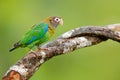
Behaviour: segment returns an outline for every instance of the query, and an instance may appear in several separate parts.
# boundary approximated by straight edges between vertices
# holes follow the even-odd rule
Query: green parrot
[[[63,25],[63,21],[61,17],[55,16],[51,16],[53,17],[49,17],[47,18],[42,22],[33,26],[23,37],[23,38],[16,43],[15,43],[13,48],[8,51],[10,52],[20,47],[22,48],[29,47],[27,48],[31,49],[35,46],[39,47],[40,43],[41,45],[42,43],[48,41],[46,40],[50,40],[48,39],[53,36],[54,33],[56,28],[57,28],[58,25]]]

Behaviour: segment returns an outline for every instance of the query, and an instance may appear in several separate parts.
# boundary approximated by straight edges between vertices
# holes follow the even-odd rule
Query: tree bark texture
[[[67,32],[63,34],[55,40],[46,44],[41,47],[42,48],[41,50],[31,51],[17,62],[17,63],[10,67],[3,77],[2,80],[27,80],[34,74],[36,70],[38,70],[41,65],[48,60],[55,56],[65,54],[69,52],[74,51],[74,50],[86,47],[94,45],[106,40],[111,39],[115,41],[120,42],[120,24],[111,24],[113,25],[101,26],[85,26],[74,29]]]

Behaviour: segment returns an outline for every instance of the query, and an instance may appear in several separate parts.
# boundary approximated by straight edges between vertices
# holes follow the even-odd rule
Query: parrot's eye
[[[56,18],[54,19],[56,22],[60,22],[60,18]]]

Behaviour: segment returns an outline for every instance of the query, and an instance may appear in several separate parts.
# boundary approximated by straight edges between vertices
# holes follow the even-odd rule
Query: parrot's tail
[[[13,48],[8,51],[10,52],[16,49],[18,47],[13,47]]]
[[[19,47],[20,47],[20,45],[18,41],[17,43],[15,43],[13,48],[8,51],[10,52],[14,50]]]

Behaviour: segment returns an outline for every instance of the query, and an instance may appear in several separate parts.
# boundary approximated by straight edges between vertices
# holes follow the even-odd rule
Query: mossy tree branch
[[[115,41],[120,42],[120,24],[112,24],[114,25],[109,25],[105,27],[97,26],[86,26],[77,28],[69,31],[63,34],[58,38],[57,39],[42,46],[43,49],[40,51],[31,51],[17,62],[17,63],[10,67],[8,71],[6,73],[3,78],[3,80],[28,80],[43,63],[55,56],[67,53],[75,50],[78,49],[94,45],[106,40],[111,39]]]

